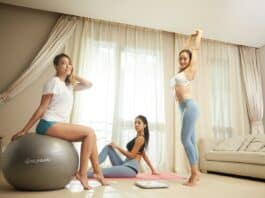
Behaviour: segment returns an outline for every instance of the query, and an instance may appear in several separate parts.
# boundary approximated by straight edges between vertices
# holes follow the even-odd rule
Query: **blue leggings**
[[[182,121],[181,136],[181,140],[188,158],[189,160],[190,165],[194,165],[198,163],[198,151],[195,138],[195,124],[199,113],[198,108],[196,104],[193,100],[189,99],[185,100],[179,104],[182,115]]]
[[[102,168],[102,172],[105,178],[122,178],[135,177],[138,172],[139,168],[138,165],[138,161],[134,159],[130,159],[122,160],[120,157],[113,148],[109,146],[105,146],[98,156],[100,165],[101,164],[105,161],[108,156],[111,162],[112,166],[113,167],[107,168]],[[89,171],[88,172],[88,177],[93,177],[93,172]]]

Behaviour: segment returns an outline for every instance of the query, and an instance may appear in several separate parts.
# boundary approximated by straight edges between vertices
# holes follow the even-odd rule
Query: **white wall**
[[[262,81],[263,97],[264,109],[264,115],[265,115],[265,46],[262,46],[264,47],[258,49],[257,51],[258,61],[260,65],[261,69]],[[265,127],[265,116],[264,117],[263,115],[263,121]]]

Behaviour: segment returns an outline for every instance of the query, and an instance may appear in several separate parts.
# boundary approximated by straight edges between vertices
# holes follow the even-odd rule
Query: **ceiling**
[[[128,24],[148,27],[177,33],[188,34],[198,28],[203,29],[205,38],[217,40],[231,43],[257,47],[261,47],[265,45],[265,0],[0,0],[0,2],[10,4],[49,11],[100,19]]]

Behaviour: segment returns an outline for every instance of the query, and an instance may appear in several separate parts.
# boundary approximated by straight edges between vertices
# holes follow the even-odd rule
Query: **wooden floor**
[[[110,181],[111,186],[105,187],[100,186],[96,181],[90,181],[90,185],[94,187],[94,189],[89,191],[83,191],[81,185],[76,181],[74,181],[64,189],[55,191],[35,192],[16,191],[6,183],[1,173],[0,178],[0,198],[38,198],[42,197],[49,198],[95,198],[135,198],[133,197],[142,198],[153,198],[157,197],[168,198],[229,198],[265,198],[265,182],[232,177],[212,174],[203,174],[200,184],[195,187],[187,187],[181,184],[184,181],[168,181],[169,187],[170,188],[166,189],[147,190],[136,187],[133,180],[124,180]]]

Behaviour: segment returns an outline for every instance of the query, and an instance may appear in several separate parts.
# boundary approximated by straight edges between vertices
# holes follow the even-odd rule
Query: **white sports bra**
[[[190,84],[190,80],[187,79],[184,72],[179,72],[181,73],[177,73],[174,77],[171,78],[170,82],[170,86],[173,88],[175,88],[175,86],[180,85],[184,86],[188,86]]]

